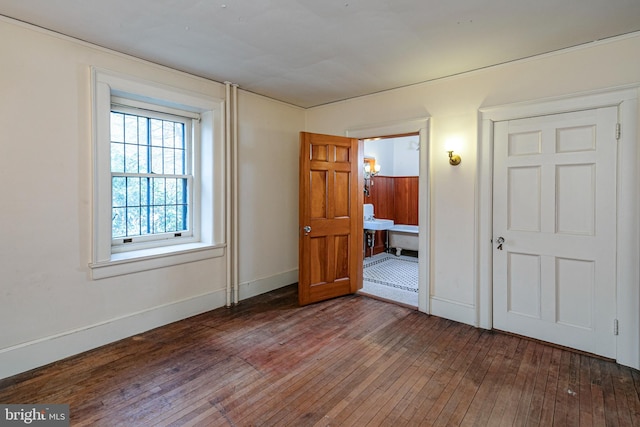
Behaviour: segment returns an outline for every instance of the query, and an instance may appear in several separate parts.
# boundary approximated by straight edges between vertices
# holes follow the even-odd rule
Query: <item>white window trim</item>
[[[225,193],[224,110],[223,100],[102,69],[92,67],[92,121],[93,136],[92,258],[89,265],[94,279],[98,279],[223,256],[225,251]],[[110,120],[110,116],[112,96],[156,104],[164,107],[198,113],[201,118],[199,129],[200,133],[199,192],[199,211],[193,213],[200,218],[200,231],[197,241],[188,243],[115,253],[112,249],[111,211]]]

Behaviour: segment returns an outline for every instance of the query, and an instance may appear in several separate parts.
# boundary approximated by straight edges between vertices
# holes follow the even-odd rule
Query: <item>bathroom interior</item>
[[[372,138],[364,140],[364,239],[363,287],[359,293],[417,309],[418,305],[418,248],[419,236],[418,232],[419,218],[419,155],[420,143],[418,134],[405,135],[379,138]]]

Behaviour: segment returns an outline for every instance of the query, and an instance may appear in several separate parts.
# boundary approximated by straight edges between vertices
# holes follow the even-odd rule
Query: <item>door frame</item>
[[[640,269],[637,262],[640,258],[639,181],[640,154],[638,136],[638,101],[640,88],[636,86],[616,88],[536,101],[483,108],[479,111],[479,130],[476,196],[476,255],[475,259],[477,320],[477,326],[486,329],[493,328],[493,295],[493,229],[493,127],[495,122],[612,106],[618,107],[619,121],[622,125],[621,134],[618,141],[617,176],[617,213],[616,312],[619,328],[616,344],[617,362],[640,370]]]
[[[345,131],[346,136],[361,139],[403,134],[414,133],[419,133],[420,154],[419,159],[419,174],[420,178],[419,189],[419,237],[418,282],[418,310],[425,313],[431,313],[429,293],[430,295],[431,271],[431,220],[430,187],[432,182],[429,165],[429,133],[430,117],[426,117],[400,121],[368,125],[350,128]]]

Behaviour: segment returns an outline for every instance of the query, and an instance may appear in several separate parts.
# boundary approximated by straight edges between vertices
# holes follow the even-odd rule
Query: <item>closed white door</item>
[[[494,328],[609,357],[615,358],[616,343],[614,334],[616,278],[616,137],[617,107],[597,109],[500,122],[494,126],[494,235],[493,320]]]

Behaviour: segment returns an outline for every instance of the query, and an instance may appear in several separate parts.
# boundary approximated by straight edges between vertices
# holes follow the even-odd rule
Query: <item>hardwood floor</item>
[[[476,426],[640,426],[640,372],[616,364],[516,337],[474,328],[359,295],[331,300],[301,308],[297,306],[297,289],[291,286],[246,301],[231,309],[223,308],[175,323],[0,382],[0,403],[69,403],[72,426],[218,426],[330,426],[367,425]]]

